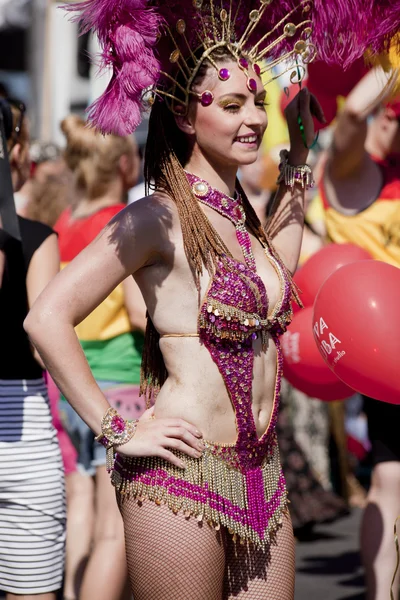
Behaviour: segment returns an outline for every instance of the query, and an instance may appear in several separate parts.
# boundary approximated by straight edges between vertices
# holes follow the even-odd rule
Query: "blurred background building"
[[[69,15],[61,7],[67,3],[53,0],[0,0],[0,82],[8,95],[24,101],[27,106],[31,121],[32,137],[61,144],[63,140],[59,127],[60,121],[72,111],[83,114],[87,105],[102,92],[108,82],[109,74],[105,73],[98,77],[96,66],[91,66],[90,56],[95,55],[98,50],[95,39],[90,35],[78,36],[78,24],[71,22]],[[144,144],[147,128],[146,119],[136,135],[139,145]]]

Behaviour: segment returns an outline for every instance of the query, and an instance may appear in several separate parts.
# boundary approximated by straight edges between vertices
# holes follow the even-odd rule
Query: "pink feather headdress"
[[[375,55],[385,51],[400,27],[400,0],[86,0],[66,7],[79,12],[78,18],[83,31],[93,30],[97,33],[102,49],[101,66],[112,68],[112,76],[105,93],[88,108],[90,122],[104,133],[128,134],[134,131],[140,122],[142,112],[146,107],[143,97],[145,90],[164,96],[173,111],[180,114],[188,105],[193,80],[202,62],[207,59],[218,69],[212,54],[218,48],[225,48],[246,72],[249,63],[259,71],[268,70],[281,61],[293,59],[301,65],[318,57],[329,64],[338,64],[345,68],[366,52]],[[224,79],[226,69],[219,72],[220,79]],[[299,72],[297,68],[292,74],[296,77]],[[256,62],[262,60],[262,68]]]

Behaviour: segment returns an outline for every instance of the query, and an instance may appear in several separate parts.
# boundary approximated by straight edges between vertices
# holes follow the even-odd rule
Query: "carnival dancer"
[[[267,598],[292,599],[294,592],[294,556],[293,537],[275,433],[282,365],[279,338],[292,318],[291,297],[297,295],[290,276],[296,267],[302,239],[304,190],[312,184],[312,173],[305,161],[314,136],[312,113],[323,120],[319,104],[304,88],[285,110],[290,132],[290,150],[283,153],[279,187],[268,230],[274,237],[273,245],[236,180],[238,166],[255,161],[267,123],[261,61],[268,55],[267,71],[284,56],[312,60],[317,45],[326,41],[326,20],[312,29],[314,15],[328,16],[323,10],[313,11],[311,2],[233,1],[159,2],[149,9],[144,1],[112,2],[90,1],[83,4],[85,26],[96,28],[104,45],[104,57],[115,69],[107,91],[91,110],[92,121],[103,131],[130,132],[139,122],[144,90],[151,86],[148,98],[153,102],[146,153],[146,181],[155,183],[155,194],[136,202],[115,217],[98,238],[68,266],[42,296],[26,321],[26,328],[64,394],[106,447],[125,527],[126,550],[134,600],[170,598],[199,600],[244,597],[254,600]],[[142,391],[157,402],[136,422],[125,422],[109,405],[91,374],[73,329],[112,289],[132,273],[143,293],[149,315],[142,371]],[[350,56],[354,50],[343,33],[325,53],[339,61],[345,47]],[[157,43],[161,66],[151,46]],[[343,26],[339,17],[331,27]],[[114,449],[119,452],[114,466]]]
[[[333,242],[355,244],[369,252],[373,258],[386,262],[400,268],[400,97],[388,103],[391,88],[387,86],[387,75],[378,69],[373,69],[359,82],[348,97],[338,120],[321,188],[321,192],[325,209],[327,232]],[[368,600],[385,600],[389,597],[391,583],[396,564],[396,551],[393,539],[393,525],[400,511],[400,445],[397,425],[400,415],[400,407],[364,397],[364,406],[368,420],[369,435],[372,446],[373,471],[361,533],[361,550],[366,573]]]

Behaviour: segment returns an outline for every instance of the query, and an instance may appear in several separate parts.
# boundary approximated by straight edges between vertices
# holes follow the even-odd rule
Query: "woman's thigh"
[[[225,560],[225,553],[220,532],[217,532],[206,523],[200,523],[193,517],[186,519],[181,513],[175,514],[165,505],[159,506],[149,500],[140,505],[133,499],[125,497],[119,503],[124,522],[127,558],[131,585],[135,600],[189,600],[221,600],[222,594]]]
[[[282,527],[278,530],[275,538],[266,552],[232,542],[231,538],[226,539],[226,567],[223,600],[235,599],[252,600],[293,600],[294,596],[295,566],[295,549],[293,531],[290,516],[284,516]]]

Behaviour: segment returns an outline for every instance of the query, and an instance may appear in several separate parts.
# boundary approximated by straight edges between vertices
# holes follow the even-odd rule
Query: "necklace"
[[[237,191],[235,194],[235,198],[231,198],[220,191],[211,187],[207,182],[192,174],[186,171],[186,176],[194,194],[199,201],[213,209],[223,216],[229,219],[235,226],[237,240],[241,248],[247,266],[256,272],[256,266],[255,259],[253,254],[250,236],[245,225],[246,217],[241,198]]]

